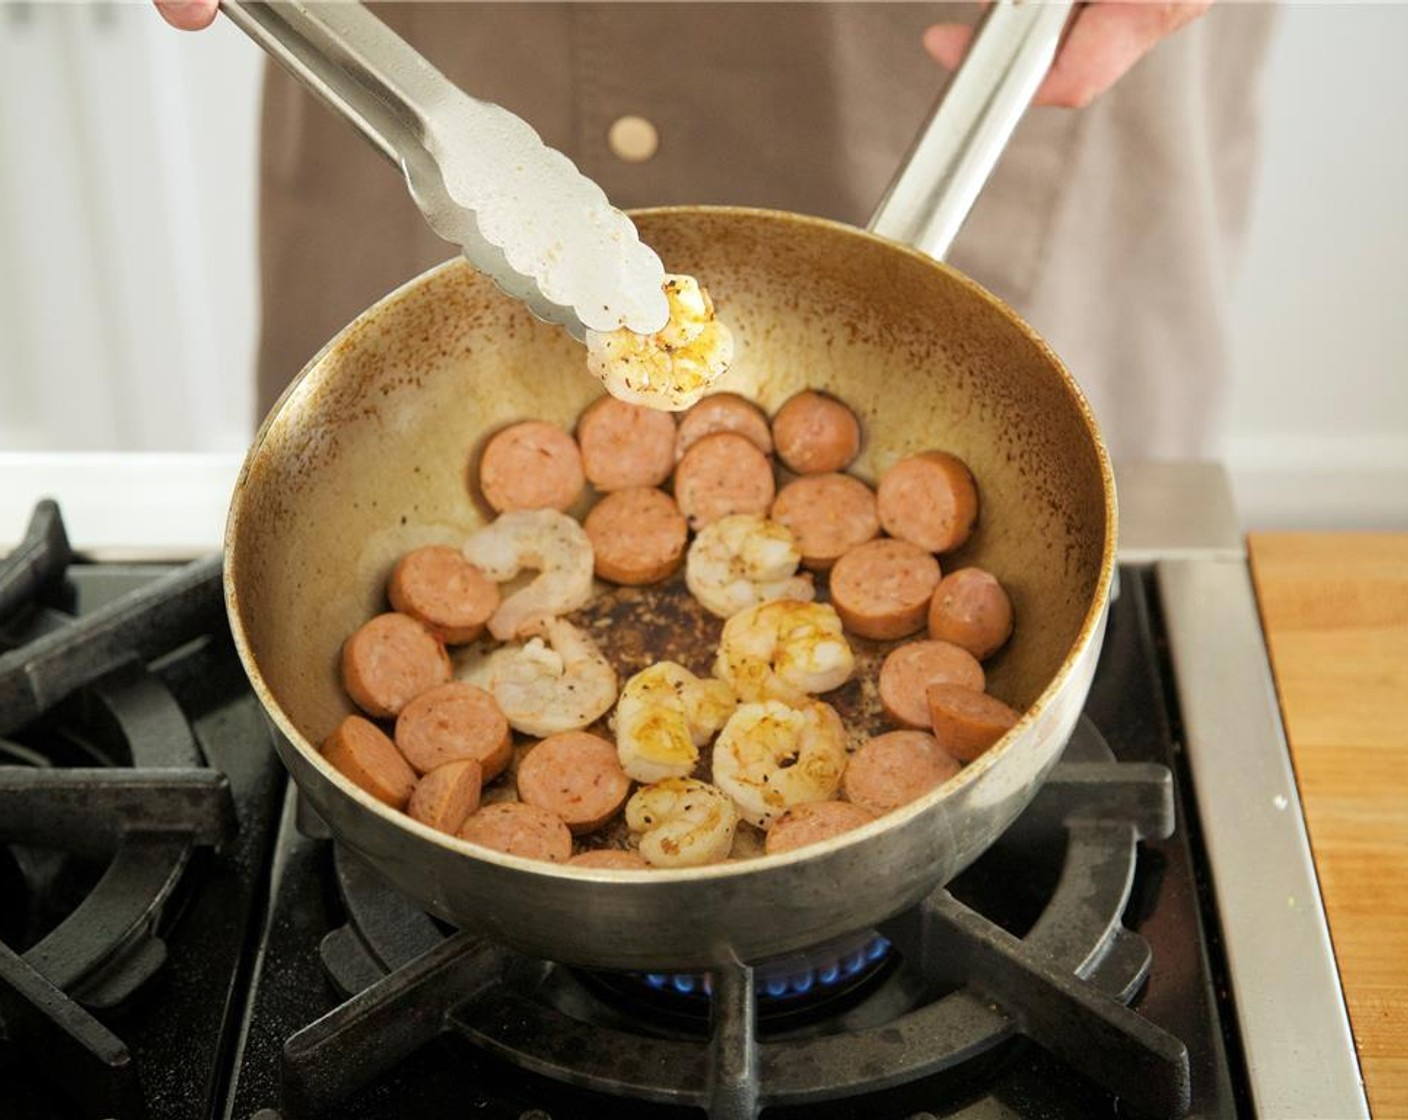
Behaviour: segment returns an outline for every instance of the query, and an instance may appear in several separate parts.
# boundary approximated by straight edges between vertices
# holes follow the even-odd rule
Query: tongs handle
[[[870,231],[917,248],[942,261],[1055,57],[1073,5],[1067,0],[995,0],[976,29],[968,54],[946,87],[868,224]]]
[[[668,319],[663,265],[626,216],[611,206],[603,191],[565,157],[547,147],[528,124],[502,108],[467,96],[360,3],[292,0],[220,0],[226,16],[335,111],[346,118],[404,174],[412,197],[433,231],[461,248],[471,263],[542,319],[559,324],[580,341],[589,330],[608,331],[624,326],[643,334],[658,331]]]
[[[427,64],[422,57],[359,4],[220,0],[220,9],[236,25],[329,106],[352,123],[386,158],[399,167],[425,146],[425,109],[445,94],[446,79]]]

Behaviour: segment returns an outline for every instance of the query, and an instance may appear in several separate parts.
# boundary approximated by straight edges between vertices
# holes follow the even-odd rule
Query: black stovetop
[[[15,837],[11,815],[0,816],[0,925],[0,1117],[292,1117],[316,1113],[348,1119],[482,1115],[486,1120],[700,1115],[698,1109],[630,1100],[527,1071],[502,1054],[541,1061],[543,1035],[561,1040],[550,1064],[576,1067],[577,1080],[656,1084],[642,1062],[687,1082],[708,1054],[707,1030],[688,1019],[700,997],[681,998],[674,978],[656,977],[629,997],[618,982],[500,953],[441,926],[391,891],[299,810],[226,633],[217,631],[148,662],[119,665],[36,721],[0,739],[0,763],[95,768],[157,765],[123,742],[124,689],[158,693],[190,719],[195,753],[182,765],[226,775],[235,822],[222,828],[127,837],[122,852],[53,835]],[[1107,1063],[1082,1057],[1091,1021],[1052,1010],[1045,1001],[1005,1010],[1006,980],[917,974],[916,926],[903,918],[885,930],[899,951],[856,974],[872,976],[824,1011],[765,1019],[761,1032],[762,1099],[767,1117],[1083,1117],[1137,1115],[1139,1111],[1047,1051],[1064,1051],[1097,1076]],[[1099,670],[1069,762],[1159,764],[1175,771],[1175,831],[1140,843],[1120,925],[1090,970],[1094,987],[1131,1000],[1151,1032],[1186,1044],[1191,1117],[1248,1115],[1214,930],[1210,930],[1161,649],[1149,571],[1125,567]],[[1027,934],[1059,881],[1077,909],[1099,890],[1062,866],[1087,833],[1060,830],[1061,812],[1044,790],[1033,812],[935,901],[930,916],[942,928],[988,925],[957,904],[967,903],[1018,938]],[[861,1069],[885,1067],[866,1047],[906,1050],[952,1029],[920,1023],[925,1008],[944,999],[985,1015],[991,1047],[964,1064],[903,1085],[831,1102],[812,1102],[767,1084],[797,1081],[789,1055],[838,1054]],[[185,859],[174,889],[136,933],[84,973],[35,951],[121,860],[152,863],[173,849]],[[0,625],[0,649],[63,626],[60,610],[85,612],[162,574],[159,568],[74,564],[66,579]],[[91,907],[66,922],[96,939],[111,934]],[[41,995],[46,968],[54,968],[67,995]],[[475,969],[495,979],[447,1000]],[[19,996],[38,984],[42,1010],[21,1011]],[[28,795],[0,785],[0,807]],[[1137,1087],[1144,1075],[1136,1068],[1114,1071]],[[1147,765],[1133,785],[1152,788]],[[861,1033],[838,1042],[842,1025]],[[1017,1020],[1045,1045],[1023,1038]]]

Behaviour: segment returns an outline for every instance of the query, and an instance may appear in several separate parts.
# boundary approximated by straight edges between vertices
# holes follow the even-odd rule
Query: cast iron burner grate
[[[220,846],[235,833],[235,811],[226,777],[206,766],[193,730],[174,695],[145,662],[223,625],[219,558],[192,565],[77,620],[35,602],[61,582],[72,558],[58,508],[46,501],[37,507],[23,544],[0,564],[0,647],[19,646],[0,656],[0,845],[6,873],[4,934],[13,944],[0,943],[0,1014],[7,1043],[23,1051],[28,1065],[75,1100],[86,1116],[137,1116],[144,1110],[141,1087],[127,1046],[90,1012],[119,1005],[162,966],[167,949],[156,928],[197,845]],[[67,914],[53,921],[38,916],[29,880],[52,881],[71,862],[91,887]]]
[[[649,980],[608,978],[520,956],[465,933],[449,933],[341,847],[334,850],[335,877],[350,920],[324,937],[320,953],[329,976],[350,999],[288,1039],[283,1049],[281,1106],[288,1117],[327,1113],[433,1038],[448,1033],[527,1070],[615,1097],[703,1108],[713,1120],[752,1120],[762,1108],[804,1109],[949,1075],[959,1084],[966,1072],[1020,1034],[1119,1096],[1131,1113],[1180,1117],[1189,1105],[1189,1060],[1183,1043],[1125,1006],[1139,990],[1151,965],[1147,943],[1124,927],[1140,837],[1167,837],[1174,826],[1171,775],[1157,763],[1116,763],[1091,723],[1083,721],[1065,755],[1021,820],[968,873],[885,926],[879,937],[893,944],[894,956],[845,1010],[804,1025],[768,1023],[764,987],[768,966],[724,968],[711,975],[708,1024],[702,1032],[640,1008],[654,986]],[[1014,861],[1050,864],[1051,897],[1028,914],[1002,912],[1009,882],[1003,870]],[[996,922],[964,902],[994,906]],[[878,944],[870,930],[859,944]]]

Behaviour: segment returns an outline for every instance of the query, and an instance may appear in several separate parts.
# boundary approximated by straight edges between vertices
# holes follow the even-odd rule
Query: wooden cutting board
[[[1255,534],[1249,540],[1252,565],[1286,727],[1335,948],[1373,1115],[1381,1120],[1408,1118],[1408,535],[1404,534]]]

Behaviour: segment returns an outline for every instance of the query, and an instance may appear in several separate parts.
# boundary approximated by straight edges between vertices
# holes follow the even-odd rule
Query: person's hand
[[[1211,0],[1171,3],[1146,0],[1099,0],[1081,5],[1056,60],[1035,97],[1032,104],[1084,108],[1107,90],[1160,40],[1196,18],[1211,6]],[[967,51],[973,29],[962,25],[941,24],[930,27],[924,34],[924,46],[939,63],[950,70],[955,69]]]
[[[191,31],[203,29],[212,23],[217,13],[217,0],[155,0],[156,6],[163,18],[170,24],[178,29]]]

